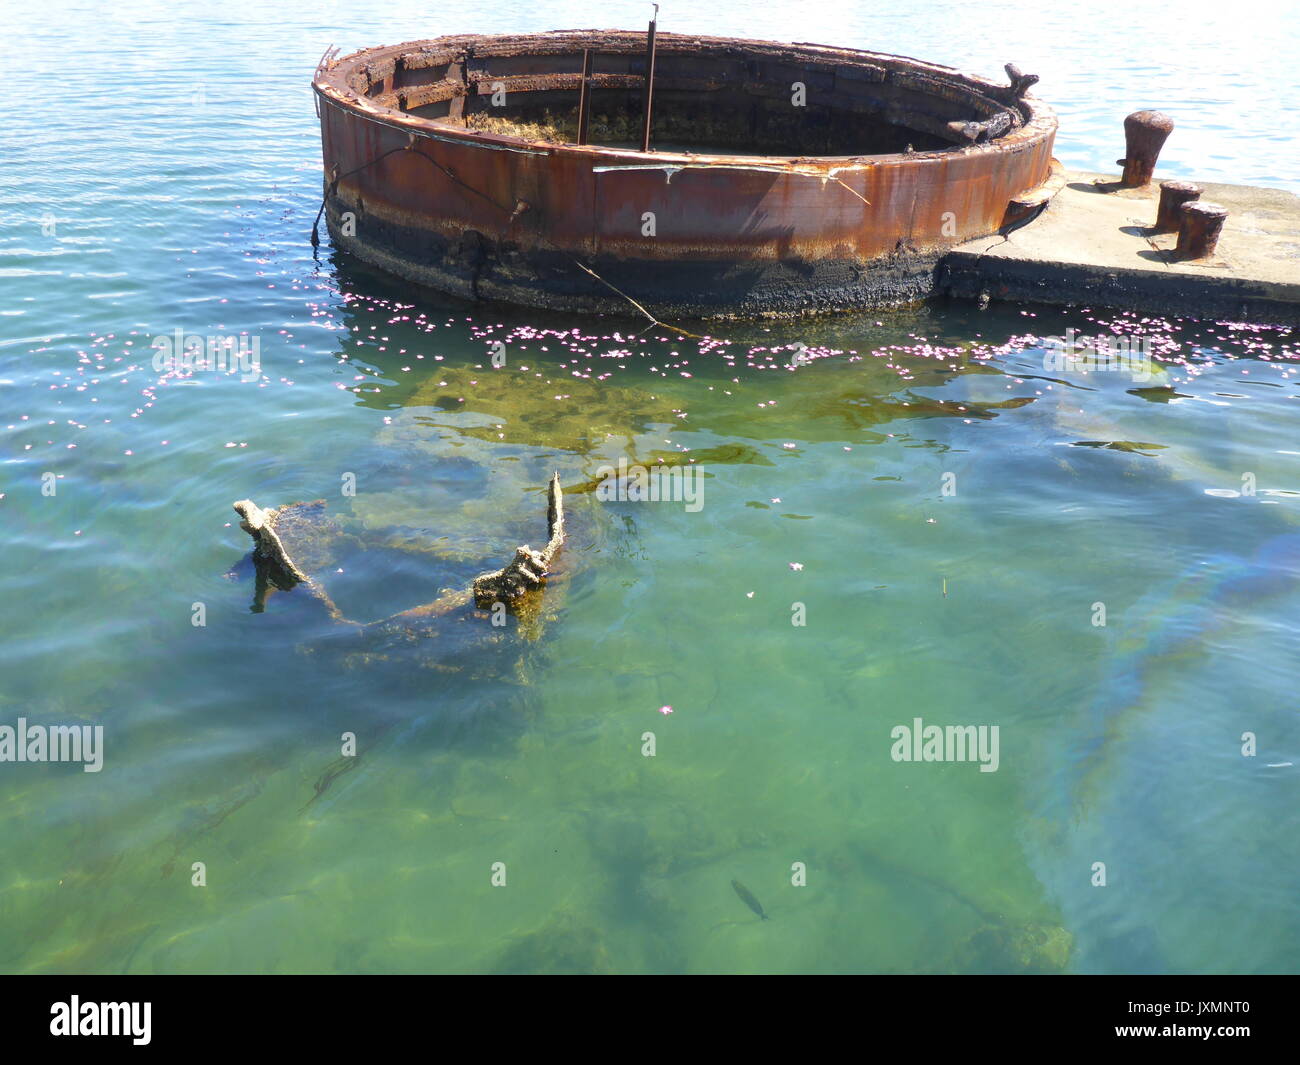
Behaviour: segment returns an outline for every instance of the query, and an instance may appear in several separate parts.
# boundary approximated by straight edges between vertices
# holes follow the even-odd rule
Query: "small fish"
[[[318,800],[338,777],[355,768],[361,757],[354,755],[341,757],[326,767],[315,783],[315,794],[302,808],[299,812],[304,812]]]
[[[763,920],[770,920],[763,907],[754,895],[740,881],[732,880],[731,885],[738,896],[749,908]]]

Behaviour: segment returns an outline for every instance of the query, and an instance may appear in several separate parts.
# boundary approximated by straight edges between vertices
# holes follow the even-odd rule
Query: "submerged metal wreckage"
[[[901,302],[930,295],[943,251],[1024,217],[1049,196],[1056,118],[1028,89],[1039,79],[1007,64],[1008,85],[917,60],[833,47],[653,33],[569,31],[529,35],[453,36],[323,58],[315,77],[326,180],[323,213],[335,246],[391,273],[459,295],[574,311],[640,311],[672,316],[790,313]]]
[[[481,574],[465,589],[443,589],[435,600],[377,621],[359,622],[345,616],[312,571],[319,569],[321,543],[332,536],[323,501],[292,504],[266,511],[247,498],[232,505],[241,518],[240,527],[253,538],[257,586],[254,609],[261,609],[271,588],[288,590],[301,586],[317,600],[328,616],[347,636],[356,637],[356,648],[380,645],[387,637],[426,633],[443,618],[483,619],[485,610],[499,626],[505,611],[519,618],[521,634],[535,639],[542,619],[542,599],[548,578],[565,542],[563,492],[556,472],[547,487],[548,540],[541,550],[519,545],[510,563],[498,570]]]

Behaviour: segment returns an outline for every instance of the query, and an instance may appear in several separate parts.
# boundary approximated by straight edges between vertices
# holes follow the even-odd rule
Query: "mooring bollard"
[[[1161,191],[1156,222],[1153,230],[1158,233],[1177,232],[1180,228],[1180,209],[1182,204],[1200,199],[1203,190],[1195,184],[1180,181],[1168,180],[1160,184]]]
[[[1150,183],[1159,154],[1174,125],[1171,119],[1157,111],[1138,111],[1127,116],[1124,122],[1126,141],[1126,157],[1116,161],[1124,167],[1121,185],[1125,187],[1141,187]]]
[[[1214,254],[1228,211],[1225,207],[1206,201],[1197,200],[1183,203],[1179,209],[1180,217],[1179,235],[1173,258],[1179,260],[1199,259]]]

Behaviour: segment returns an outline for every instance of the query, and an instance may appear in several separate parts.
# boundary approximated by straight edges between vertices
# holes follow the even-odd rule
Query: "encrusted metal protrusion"
[[[966,121],[955,121],[947,123],[947,129],[955,136],[963,139],[972,144],[993,139],[1005,133],[1012,125],[1012,116],[1005,112],[1001,112],[982,122]]]
[[[1160,188],[1161,192],[1154,231],[1158,233],[1167,233],[1176,232],[1180,229],[1181,221],[1180,210],[1183,204],[1200,199],[1203,190],[1199,186],[1186,182],[1169,180],[1161,183]]]
[[[257,581],[253,609],[260,613],[272,587],[288,589],[301,585],[322,604],[327,613],[333,620],[347,623],[347,620],[320,584],[304,572],[285,548],[277,531],[277,525],[303,505],[298,503],[284,508],[264,510],[250,499],[234,502],[233,508],[241,516],[240,526],[254,541],[253,555],[257,571]]]
[[[1116,161],[1124,167],[1121,186],[1133,188],[1150,184],[1160,151],[1174,127],[1173,121],[1161,112],[1146,110],[1133,113],[1125,118],[1126,156]]]
[[[1010,81],[1010,89],[1017,98],[1023,97],[1033,85],[1041,79],[1035,74],[1024,74],[1014,63],[1006,63],[1004,69]]]
[[[286,590],[301,585],[322,603],[331,618],[345,625],[372,628],[436,618],[474,602],[479,609],[488,609],[500,601],[535,633],[544,585],[565,542],[565,517],[558,471],[549,482],[547,507],[548,543],[538,552],[525,545],[518,547],[511,562],[501,570],[478,576],[469,589],[444,590],[434,602],[419,606],[367,626],[345,617],[319,582],[303,569],[283,543],[276,526],[284,529],[292,547],[295,528],[301,541],[303,511],[324,506],[324,500],[311,504],[297,503],[265,511],[250,499],[241,500],[232,505],[241,518],[240,525],[253,539],[258,581],[254,609],[262,610],[270,586]]]
[[[553,475],[548,488],[548,544],[540,551],[535,551],[527,545],[518,547],[511,562],[501,570],[481,575],[473,580],[472,593],[477,606],[485,608],[498,601],[511,603],[522,598],[527,592],[541,587],[553,562],[563,545],[565,537],[562,492],[558,472]]]
[[[1174,255],[1176,260],[1192,260],[1205,258],[1213,254],[1228,214],[1227,208],[1207,201],[1198,200],[1183,203],[1180,208],[1180,223],[1178,240]]]
[[[285,550],[274,528],[275,510],[262,510],[251,500],[245,499],[234,503],[233,508],[241,517],[240,526],[255,542],[255,555],[280,567],[281,571],[295,582],[310,583],[310,578],[302,572]]]

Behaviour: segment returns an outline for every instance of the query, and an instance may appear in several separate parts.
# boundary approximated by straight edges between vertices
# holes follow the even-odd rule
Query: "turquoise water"
[[[0,969],[11,972],[1278,972],[1300,965],[1294,789],[1300,749],[1293,676],[1300,615],[1300,345],[1294,331],[1037,308],[946,305],[784,326],[716,326],[705,343],[614,319],[570,319],[461,304],[387,280],[306,241],[319,199],[319,142],[307,82],[320,52],[452,32],[642,22],[643,8],[492,6],[466,24],[412,5],[139,5],[125,14],[63,4],[12,13],[0,230],[0,724],[102,725],[104,767],[0,762]],[[1186,176],[1296,187],[1297,145],[1273,109],[1294,107],[1285,47],[1261,54],[1250,24],[1295,43],[1286,8],[1204,15],[1187,41],[1147,49],[1164,18],[1104,3],[1081,58],[1076,14],[1010,5],[887,14],[796,5],[769,12],[725,5],[660,22],[667,29],[851,43],[997,72],[1009,58],[1043,74],[1042,93],[1063,115],[1058,155],[1071,166],[1113,167],[1122,115],[1140,106],[1166,107],[1180,124],[1165,159]],[[368,621],[427,603],[546,535],[541,487],[553,469],[569,488],[570,544],[537,628],[444,627],[361,655],[301,591],[273,594],[259,613],[232,502],[324,500],[346,532],[319,575],[344,615]],[[688,452],[703,473],[703,504],[601,501],[580,489],[620,457],[676,463]],[[1146,337],[1159,363],[1150,378],[1047,369],[1045,340],[1071,329]],[[150,367],[151,339],[176,331],[258,338],[262,374],[164,374]],[[998,771],[969,762],[895,762],[892,729],[924,723],[999,727]],[[741,881],[772,918],[763,922],[731,889]],[[340,758],[343,733],[355,734],[359,757]],[[799,343],[813,361],[787,368]]]

